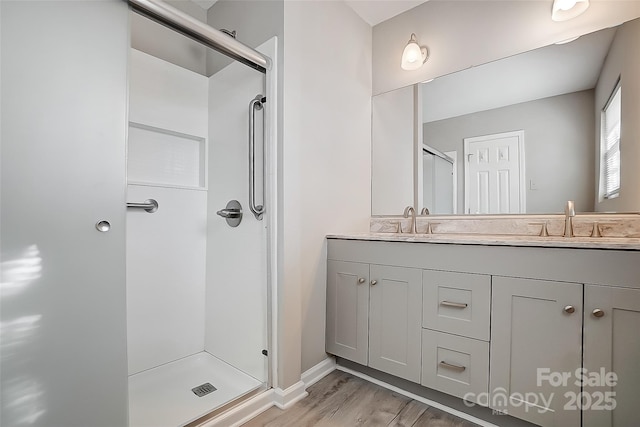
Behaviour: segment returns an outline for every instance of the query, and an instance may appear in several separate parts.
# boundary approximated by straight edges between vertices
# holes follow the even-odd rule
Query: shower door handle
[[[263,103],[266,102],[266,98],[259,94],[251,101],[249,107],[249,189],[249,208],[253,213],[257,220],[261,220],[265,210],[263,205],[256,205],[255,192],[256,181],[255,164],[255,111],[263,109]],[[264,198],[264,161],[263,162],[262,192]],[[264,160],[264,143],[263,144],[262,156]]]

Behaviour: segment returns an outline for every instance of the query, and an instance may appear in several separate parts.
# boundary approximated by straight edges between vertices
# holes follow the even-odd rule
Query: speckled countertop
[[[640,250],[640,238],[582,237],[567,238],[558,236],[539,237],[535,236],[463,234],[430,234],[388,233],[372,233],[329,234],[327,238],[336,239],[419,243],[450,244],[477,245],[502,246],[549,247],[589,249],[600,249],[631,250],[636,251]]]

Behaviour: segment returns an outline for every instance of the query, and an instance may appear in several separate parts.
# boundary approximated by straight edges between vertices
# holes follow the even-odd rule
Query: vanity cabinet
[[[583,420],[583,427],[640,426],[640,411],[638,407],[640,388],[640,314],[640,289],[592,285],[585,285],[584,331],[584,358],[583,367],[590,373],[597,373],[601,382],[586,382],[584,390],[589,396],[585,401]],[[611,372],[617,376],[614,381],[603,376]],[[611,407],[614,400],[615,406]]]
[[[574,372],[581,367],[582,349],[582,284],[493,276],[492,281],[492,312],[490,378],[490,407],[542,426],[580,426],[580,410],[565,409],[566,400],[565,393],[577,396],[581,390],[575,383]],[[548,374],[570,373],[571,377],[565,384],[557,384],[546,379],[544,372]]]
[[[419,269],[360,263],[335,260],[329,260],[327,271],[327,317],[326,350],[330,353],[405,379],[416,382],[420,382],[421,362],[422,275]]]
[[[330,238],[328,243],[327,320],[327,352],[421,384],[428,387],[545,427],[623,427],[640,425],[638,402],[640,385],[640,251],[629,250],[430,243],[418,243],[412,235],[408,241],[370,241]],[[585,371],[591,378],[612,372],[617,374],[617,384],[579,383]]]

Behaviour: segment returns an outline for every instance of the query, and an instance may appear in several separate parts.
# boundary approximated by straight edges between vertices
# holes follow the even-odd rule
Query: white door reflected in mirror
[[[524,131],[510,132],[464,139],[465,169],[465,212],[477,214],[502,214],[525,213],[526,207],[525,194]]]

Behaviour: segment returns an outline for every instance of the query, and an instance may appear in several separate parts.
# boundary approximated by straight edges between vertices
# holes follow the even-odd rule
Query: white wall
[[[284,112],[282,181],[283,269],[283,288],[301,290],[302,306],[288,305],[289,310],[299,310],[302,317],[302,372],[325,359],[326,257],[325,235],[329,233],[367,231],[370,213],[371,67],[371,27],[359,18],[352,9],[342,2],[285,2]],[[287,332],[298,333],[294,325]]]
[[[267,380],[266,359],[262,352],[267,346],[267,224],[273,208],[271,204],[267,205],[268,212],[260,222],[251,212],[249,206],[248,140],[249,102],[259,94],[265,95],[264,78],[263,74],[235,61],[209,78],[209,184],[207,242],[207,264],[205,350],[262,382]],[[243,210],[243,219],[238,227],[232,228],[215,212],[224,208],[229,200],[239,200]],[[261,168],[263,136],[261,131],[264,111],[256,111],[256,171],[259,178]],[[275,39],[258,48],[270,57],[275,47]],[[256,182],[256,195],[259,205],[263,201],[262,179],[258,178]]]
[[[566,200],[574,200],[578,212],[592,212],[594,207],[593,191],[594,173],[593,166],[594,159],[593,142],[595,127],[593,116],[594,91],[588,90],[465,115],[423,124],[424,143],[443,152],[457,150],[459,165],[464,164],[463,138],[520,130],[525,132],[526,189],[526,213],[542,213],[561,212]],[[464,177],[461,170],[458,174],[458,188],[463,189]],[[458,191],[458,206],[463,206],[464,191]],[[530,179],[537,185],[536,191],[530,188]]]
[[[596,211],[609,211],[628,212],[640,210],[640,147],[640,81],[640,19],[627,23],[619,28],[604,65],[595,91],[596,153],[596,178],[600,172],[599,156],[600,150],[600,114],[611,94],[618,78],[620,78],[622,87],[621,162],[621,183],[620,196],[614,199],[599,201],[600,192],[596,184]]]
[[[373,27],[373,93],[377,94],[512,55],[544,46],[576,36],[619,24],[627,20],[640,16],[640,2],[620,0],[592,1],[588,10],[582,15],[569,21],[558,23],[550,19],[551,1],[518,1],[467,0],[457,1],[431,0],[404,13]],[[401,53],[412,32],[416,33],[418,41],[430,48],[430,59],[421,69],[414,71],[405,71],[400,68]]]
[[[277,54],[275,60],[277,64],[276,105],[276,139],[273,143],[272,149],[277,158],[278,165],[284,165],[283,140],[283,92],[285,73],[284,60],[285,56],[284,49],[284,0],[269,1],[255,0],[244,1],[220,0],[208,12],[208,23],[215,28],[224,28],[238,31],[238,40],[255,47],[273,36],[277,36]],[[277,313],[272,314],[278,321],[277,340],[278,347],[272,350],[278,354],[277,378],[274,379],[277,387],[285,388],[299,381],[300,377],[301,328],[300,289],[299,283],[290,281],[286,282],[273,274],[272,278],[276,283]],[[279,270],[283,272],[285,264],[283,230],[291,226],[291,219],[285,224],[281,214],[276,220],[278,230],[276,239],[278,248],[275,255]],[[208,55],[208,72],[213,73],[228,64],[229,60],[211,51]],[[284,212],[282,189],[284,168],[279,166],[276,171],[279,195],[276,202],[278,212]],[[288,268],[296,268],[293,263]],[[274,103],[268,100],[271,106]]]
[[[414,205],[414,159],[416,152],[414,141],[414,118],[415,114],[414,85],[378,95],[372,99],[372,163],[371,184],[372,202],[371,211],[372,215],[399,215],[405,207]]]
[[[148,199],[158,200],[159,208],[156,213],[127,209],[127,296],[128,362],[130,375],[204,350],[205,332],[205,258],[207,243],[207,193],[204,186],[197,188],[205,179],[196,179],[191,188],[177,188],[171,183],[182,183],[185,165],[199,167],[201,162],[186,162],[199,155],[204,158],[204,150],[193,150],[191,145],[206,142],[208,130],[208,79],[201,75],[132,48],[130,58],[129,120],[146,126],[154,144],[147,143],[137,128],[129,131],[129,181],[127,198],[128,202],[142,202]],[[153,136],[154,132],[167,143],[158,151],[159,140]],[[200,139],[169,138],[177,133]],[[149,177],[147,170],[163,172]],[[131,178],[135,176],[140,181],[132,185]],[[184,145],[189,145],[189,150],[185,152]]]

